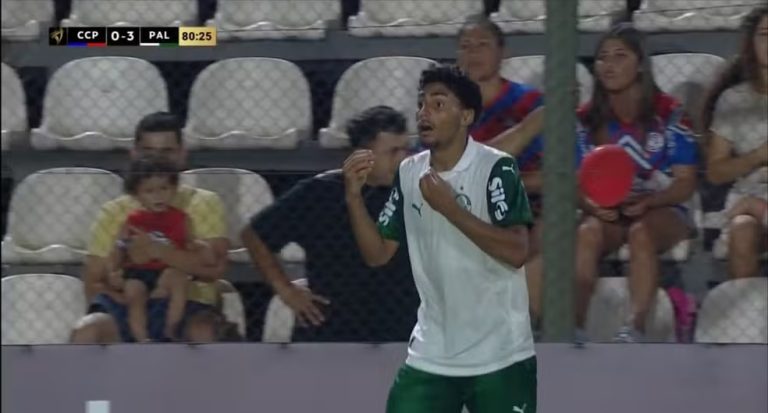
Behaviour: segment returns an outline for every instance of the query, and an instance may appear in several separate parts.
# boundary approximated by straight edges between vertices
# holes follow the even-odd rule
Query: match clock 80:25
[[[215,27],[179,27],[179,46],[215,46],[217,42],[216,29]]]

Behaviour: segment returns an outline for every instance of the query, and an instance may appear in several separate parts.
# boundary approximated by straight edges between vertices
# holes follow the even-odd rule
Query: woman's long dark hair
[[[600,39],[594,55],[595,61],[597,61],[600,50],[606,41],[614,39],[619,40],[623,43],[637,56],[639,68],[636,81],[641,85],[642,93],[640,105],[640,111],[638,120],[645,130],[649,130],[654,127],[656,115],[655,104],[655,96],[659,90],[653,75],[650,57],[645,46],[645,38],[643,34],[633,27],[631,23],[620,23],[615,26]],[[585,121],[585,125],[593,135],[601,132],[607,123],[615,116],[610,106],[609,93],[598,79],[595,85]]]
[[[739,53],[731,59],[729,64],[711,90],[705,102],[702,117],[705,129],[708,130],[711,126],[716,105],[721,95],[727,90],[741,83],[749,82],[758,89],[768,87],[768,85],[762,85],[762,79],[759,73],[760,68],[757,59],[754,42],[754,35],[762,19],[768,15],[768,7],[762,6],[753,10],[750,14],[746,16],[742,24],[742,39]]]

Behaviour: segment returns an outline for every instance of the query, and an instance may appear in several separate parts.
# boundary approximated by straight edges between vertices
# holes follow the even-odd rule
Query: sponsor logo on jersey
[[[463,207],[465,210],[470,211],[472,206],[470,198],[465,194],[458,193],[460,194],[456,194],[455,199],[459,205]]]
[[[389,225],[392,218],[396,210],[396,204],[400,197],[399,192],[395,187],[392,191],[388,200],[379,216],[379,223],[384,226]]]
[[[502,221],[506,216],[509,211],[509,207],[506,201],[506,194],[503,187],[503,180],[499,177],[494,177],[490,182],[488,188],[490,199],[493,209],[494,218],[498,221]]]
[[[659,133],[655,132],[648,133],[648,139],[646,144],[646,148],[648,152],[659,152],[664,146],[664,136]]]

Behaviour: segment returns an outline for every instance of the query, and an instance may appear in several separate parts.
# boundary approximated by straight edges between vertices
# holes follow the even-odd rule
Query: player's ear
[[[468,128],[468,127],[472,125],[474,120],[475,114],[474,110],[470,109],[463,109],[462,112],[461,125]]]

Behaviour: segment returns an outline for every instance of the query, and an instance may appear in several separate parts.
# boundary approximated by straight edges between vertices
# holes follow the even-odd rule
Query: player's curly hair
[[[452,65],[433,65],[423,71],[420,78],[419,90],[423,90],[428,84],[438,83],[442,84],[450,90],[458,99],[464,108],[474,111],[473,123],[477,121],[482,111],[482,96],[478,85],[469,78],[458,66]]]
[[[129,169],[124,179],[124,191],[129,194],[135,194],[143,181],[153,177],[167,177],[172,185],[177,186],[179,182],[179,171],[175,164],[161,157],[153,156],[142,157],[131,162]]]

